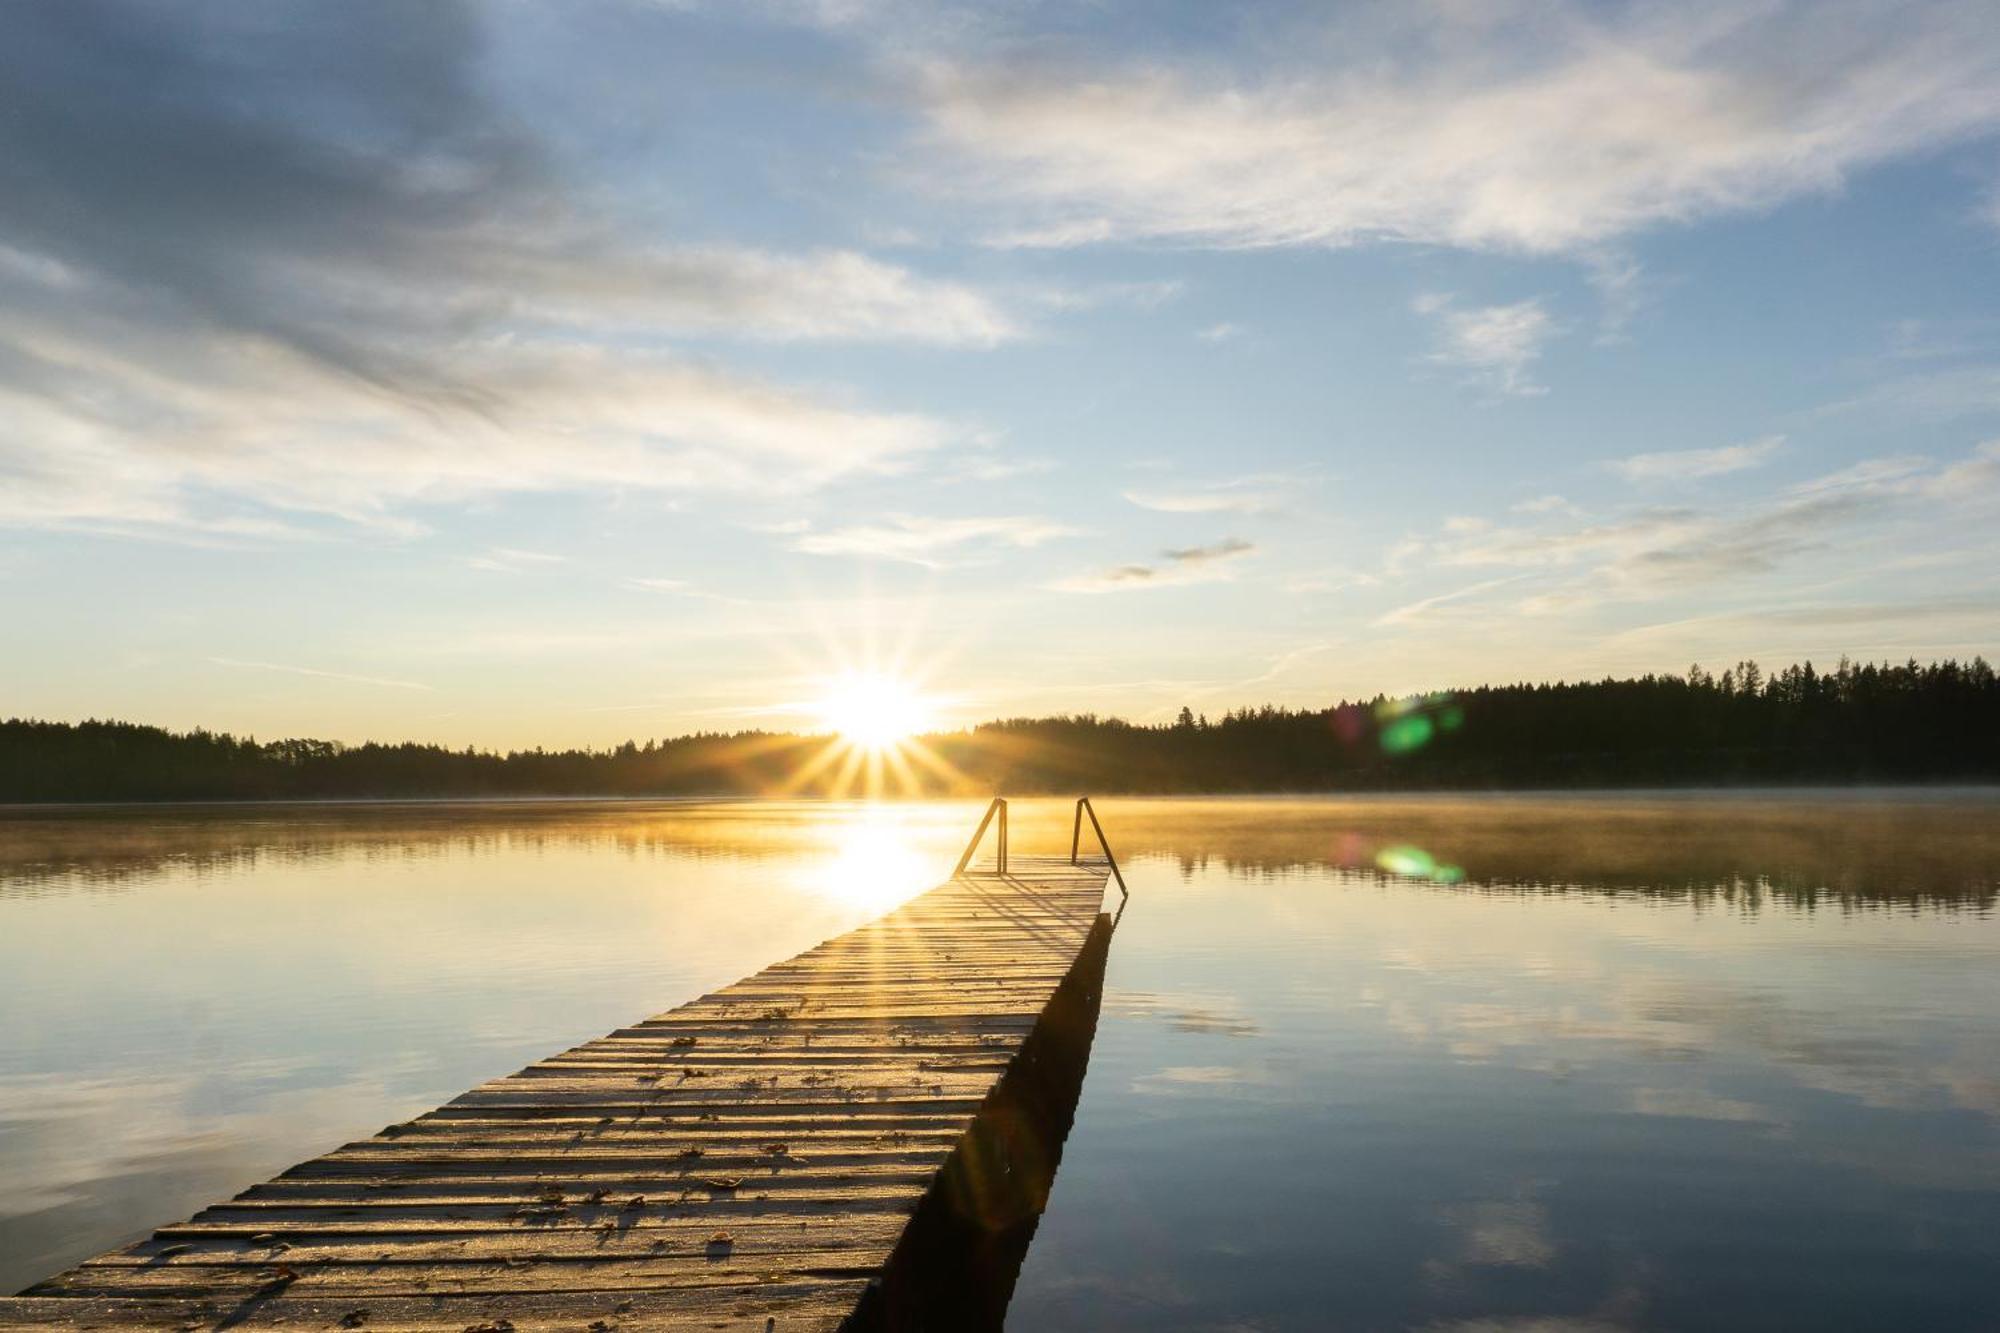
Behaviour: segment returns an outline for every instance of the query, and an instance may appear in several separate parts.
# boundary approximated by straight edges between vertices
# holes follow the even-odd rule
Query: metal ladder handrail
[[[964,874],[996,812],[999,816],[997,843],[996,870],[999,875],[1006,875],[1008,866],[1007,861],[1008,826],[1007,801],[1003,798],[995,797],[987,808],[953,873],[954,878]]]
[[[1121,912],[1123,902],[1129,899],[1129,892],[1090,799],[1085,795],[1077,799],[1074,818],[1070,862],[1073,866],[1079,864],[1080,839],[1083,816],[1088,813],[1090,822],[1113,877],[1121,892]]]

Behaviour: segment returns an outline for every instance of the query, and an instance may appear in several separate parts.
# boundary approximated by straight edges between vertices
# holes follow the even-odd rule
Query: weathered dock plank
[[[0,1300],[0,1327],[437,1329],[474,1330],[744,1329],[770,1333],[892,1325],[942,1279],[933,1260],[958,1232],[1030,1234],[1082,1073],[1075,1017],[1051,1018],[1087,999],[1080,1049],[1087,1054],[1109,923],[1102,915],[1105,870],[1054,859],[1013,858],[1008,873],[966,872],[863,927],[713,993],[477,1087],[425,1115],[292,1168],[196,1215]],[[1057,1120],[1052,1148],[1024,1126]],[[974,1179],[998,1156],[1005,1185]]]

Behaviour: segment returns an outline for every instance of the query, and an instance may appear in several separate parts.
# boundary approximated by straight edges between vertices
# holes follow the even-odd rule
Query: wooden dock
[[[96,1257],[0,1302],[0,1326],[479,1330],[723,1329],[775,1333],[803,1330],[997,1327],[1071,1117],[1095,1020],[1111,920],[1102,913],[1110,861],[1004,858],[1003,872],[967,870],[883,917],[719,991],[483,1085],[428,1113],[298,1166],[132,1245]]]

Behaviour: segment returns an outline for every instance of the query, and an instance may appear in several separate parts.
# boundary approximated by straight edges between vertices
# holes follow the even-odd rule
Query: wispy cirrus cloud
[[[950,346],[990,346],[1027,336],[1028,323],[996,296],[965,284],[931,278],[854,251],[831,249],[789,255],[730,246],[620,247],[616,242],[580,237],[561,245],[485,256],[480,282],[517,294],[513,314],[599,328],[625,326],[666,333],[693,332],[776,340],[906,342]]]
[[[1507,395],[1536,397],[1547,390],[1530,378],[1530,367],[1541,355],[1545,344],[1559,332],[1558,325],[1538,297],[1510,304],[1461,308],[1450,295],[1433,294],[1419,297],[1413,306],[1418,313],[1435,319],[1439,344],[1429,357],[1434,362],[1460,367],[1470,372],[1473,382]]]
[[[1739,650],[1745,642],[1768,641],[1790,656],[1811,654],[1815,638],[1823,645],[1830,637],[1850,651],[1868,651],[1877,643],[1913,638],[1940,644],[1977,644],[1987,638],[2000,612],[2000,596],[1988,594],[1933,598],[1904,598],[1888,601],[1786,603],[1654,622],[1619,632],[1609,642],[1651,653],[1663,651],[1661,645],[1685,646],[1710,657]]]
[[[1447,522],[1436,538],[1413,540],[1403,565],[1439,570],[1498,570],[1507,572],[1396,608],[1377,620],[1384,625],[1413,625],[1450,616],[1464,620],[1479,614],[1543,616],[1587,611],[1609,601],[1642,602],[1751,582],[1808,558],[1839,568],[1842,553],[1893,538],[1890,547],[1910,559],[1917,524],[1944,544],[1929,557],[1944,566],[1973,570],[1984,562],[1977,518],[2000,509],[2000,441],[1993,440],[1949,461],[1913,456],[1868,460],[1742,503],[1719,507],[1653,506],[1595,520],[1524,525],[1460,519]],[[1496,594],[1519,581],[1531,583],[1525,595],[1503,607]]]
[[[1193,482],[1155,488],[1134,488],[1122,492],[1123,498],[1139,507],[1160,512],[1182,514],[1232,513],[1242,515],[1265,515],[1275,513],[1284,508],[1284,481],[1267,473],[1214,481]]]
[[[1519,575],[1484,580],[1397,606],[1378,616],[1373,623],[1379,628],[1407,627],[1427,624],[1449,614],[1449,609],[1494,590],[1518,582]]]
[[[812,554],[875,557],[934,567],[945,564],[953,553],[975,546],[1029,548],[1073,534],[1074,529],[1051,520],[1027,516],[964,517],[956,518],[896,515],[877,523],[853,525],[820,532],[807,531],[794,540],[792,549]]]
[[[1643,453],[1612,461],[1606,465],[1626,480],[1637,483],[1664,481],[1686,481],[1740,472],[1763,465],[1775,457],[1785,444],[1785,436],[1771,435],[1747,443],[1713,448]]]
[[[494,547],[479,555],[467,558],[466,563],[469,567],[490,572],[513,573],[565,563],[566,557],[549,553],[513,548]]]
[[[315,678],[339,682],[414,691],[432,691],[434,687],[425,683],[268,662],[214,656],[207,659],[212,664],[234,668]]]
[[[1160,561],[1155,563],[1132,563],[1061,580],[1052,585],[1055,590],[1076,593],[1100,593],[1176,586],[1227,579],[1230,575],[1228,564],[1257,550],[1255,543],[1231,537],[1209,545],[1169,549],[1162,552]]]
[[[41,387],[0,382],[0,402],[16,428],[0,446],[0,523],[152,535],[232,536],[255,541],[305,533],[307,521],[359,525],[396,537],[422,532],[424,507],[505,494],[586,490],[668,495],[693,490],[801,493],[843,476],[894,471],[956,438],[950,425],[926,417],[865,411],[661,355],[519,342],[440,349],[429,363],[469,398],[436,406],[379,389],[275,349],[246,359],[225,340],[190,337],[172,354],[188,372],[173,379],[141,370],[116,341],[92,345],[46,328],[36,353],[103,392],[74,401],[51,401]]]
[[[1566,3],[1458,10],[1402,6],[1343,9],[1337,31],[1303,22],[1276,55],[1263,48],[1255,60],[1152,56],[958,42],[920,61],[914,94],[933,146],[961,164],[963,188],[1017,204],[1021,217],[996,237],[1007,244],[1060,246],[1146,238],[1227,246],[1344,245],[1383,239],[1487,249],[1576,254],[1651,226],[1768,207],[1797,194],[1835,189],[1850,172],[2000,125],[2000,36],[1980,4],[1942,2],[1889,7],[1857,3],[1690,4],[1665,13]]]
[[[1882,494],[1851,488],[1785,496],[1738,510],[1709,511],[1692,508],[1652,508],[1604,521],[1557,529],[1490,528],[1457,535],[1433,548],[1434,563],[1448,567],[1508,567],[1539,570],[1583,568],[1625,592],[1659,591],[1771,572],[1787,559],[1825,545],[1846,523],[1881,512],[1889,500]]]
[[[1071,311],[1100,309],[1107,306],[1151,310],[1179,298],[1185,290],[1186,284],[1177,278],[1145,281],[1081,283],[1043,289],[1039,294],[1040,303],[1052,309]]]

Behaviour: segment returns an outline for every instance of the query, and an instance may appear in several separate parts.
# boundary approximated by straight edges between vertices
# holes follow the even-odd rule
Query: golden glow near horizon
[[[773,643],[792,669],[786,680],[798,691],[778,711],[808,722],[821,735],[801,745],[797,738],[772,737],[769,743],[796,756],[777,794],[867,799],[977,794],[982,788],[949,762],[949,738],[940,737],[937,749],[923,737],[952,728],[952,716],[964,700],[937,692],[933,683],[948,674],[954,648],[929,632],[923,606],[877,604],[863,597],[864,624],[806,624],[815,633],[786,635]]]
[[[850,745],[873,753],[893,749],[933,725],[936,721],[932,705],[911,682],[890,675],[868,672],[849,672],[833,679],[815,708],[824,724]]]
[[[827,796],[872,798],[962,792],[973,784],[917,737],[942,724],[940,700],[924,691],[916,679],[896,670],[848,669],[822,680],[817,698],[799,710],[813,715],[832,736],[789,777],[787,793],[816,792]]]

